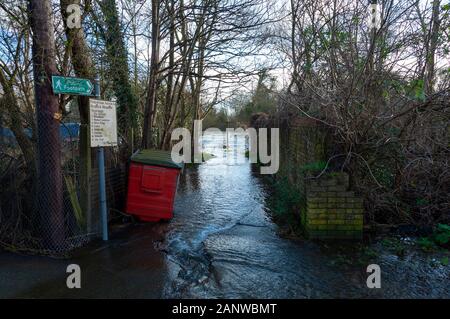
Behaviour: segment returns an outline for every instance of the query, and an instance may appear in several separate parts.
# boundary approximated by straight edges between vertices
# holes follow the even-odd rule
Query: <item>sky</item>
[[[138,31],[142,34],[137,38],[138,56],[139,63],[147,69],[149,59],[151,54],[150,47],[150,38],[147,36],[150,32],[151,28],[150,24],[151,20],[149,11],[151,1],[135,0],[127,0],[122,2],[121,13],[123,15],[125,23],[124,28],[129,49],[130,54],[133,55],[133,37],[131,37],[131,23],[127,23],[130,19],[130,14],[126,9],[139,12],[136,14]],[[276,87],[280,90],[288,85],[290,77],[290,69],[289,61],[283,53],[278,50],[273,49],[270,44],[266,44],[258,49],[258,55],[253,55],[241,57],[235,61],[235,65],[248,70],[256,70],[264,68],[271,69],[270,74],[277,79]],[[233,84],[222,85],[220,89],[220,93],[223,99],[238,92],[249,93],[255,88],[257,80],[257,75],[250,77],[242,78],[236,77],[232,80]],[[290,5],[288,0],[264,0],[266,5],[270,8],[271,17],[275,19],[284,17],[284,20],[275,22],[274,26],[285,25],[288,29],[290,24],[289,17]],[[205,100],[210,99],[214,95],[217,82],[207,81],[205,87]],[[431,5],[431,0],[420,0],[420,4],[422,8]],[[207,71],[207,75],[213,75],[222,70],[219,69]],[[164,53],[167,49],[167,42],[163,42],[161,50]],[[448,65],[448,62],[441,60],[437,63],[441,66]],[[139,72],[139,76],[146,76],[146,70]],[[403,64],[407,65],[415,61],[407,60]],[[365,4],[367,0],[354,0]],[[331,1],[317,0],[326,3]],[[352,0],[342,0],[343,3]],[[443,0],[443,3],[448,2],[448,0]],[[236,50],[240,48],[229,48]]]

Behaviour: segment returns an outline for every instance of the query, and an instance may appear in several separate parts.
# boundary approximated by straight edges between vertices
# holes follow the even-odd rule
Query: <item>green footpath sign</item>
[[[54,94],[59,94],[80,95],[91,96],[94,87],[90,80],[88,79],[70,77],[56,76],[52,76],[52,86]]]

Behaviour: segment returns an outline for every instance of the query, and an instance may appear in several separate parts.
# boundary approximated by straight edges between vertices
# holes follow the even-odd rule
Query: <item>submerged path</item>
[[[187,169],[181,181],[177,197],[174,220],[170,224],[164,248],[168,258],[170,272],[163,297],[212,298],[308,298],[424,296],[450,294],[448,285],[433,282],[433,278],[439,281],[448,277],[448,271],[424,268],[422,262],[421,267],[414,268],[414,257],[409,263],[388,254],[379,256],[383,274],[383,289],[368,289],[366,285],[366,264],[343,267],[333,263],[334,256],[324,252],[319,245],[305,241],[300,242],[282,238],[277,235],[277,227],[271,220],[266,205],[268,193],[258,174],[245,159],[243,149],[244,138],[230,140],[227,152],[223,152],[223,144],[227,142],[223,135],[217,134],[203,137],[206,151],[216,156],[195,169]],[[399,277],[406,280],[402,283],[398,282]]]
[[[300,244],[279,237],[276,232],[277,227],[270,219],[265,205],[267,193],[257,171],[252,171],[252,167],[245,159],[242,149],[244,139],[230,140],[228,149],[224,152],[223,145],[227,143],[222,134],[204,136],[204,145],[207,152],[216,156],[197,168],[187,169],[181,180],[177,196],[174,220],[170,224],[164,249],[167,253],[172,270],[170,279],[165,286],[164,297],[211,298],[285,298],[331,297],[337,296],[341,290],[347,295],[355,288],[349,280],[338,271],[329,268],[327,258],[309,244],[305,243]]]
[[[380,264],[381,269],[382,289],[368,289],[366,285],[366,268],[369,262],[355,259],[352,250],[356,244],[330,242],[325,245],[312,242],[282,238],[277,233],[278,227],[271,221],[266,202],[269,194],[257,171],[245,159],[243,148],[244,139],[231,140],[229,149],[223,153],[224,135],[207,135],[204,140],[206,150],[216,157],[194,168],[187,168],[181,178],[176,201],[174,219],[167,223],[128,225],[112,232],[111,241],[93,243],[68,260],[34,256],[23,256],[0,251],[0,298],[10,297],[44,298],[362,298],[368,297],[383,298],[404,298],[409,297],[450,298],[450,267],[441,265],[433,257],[414,250],[400,257],[379,244],[373,244],[368,247],[371,256],[370,263]],[[82,289],[68,289],[66,285],[66,266],[73,263],[79,264],[82,272]]]

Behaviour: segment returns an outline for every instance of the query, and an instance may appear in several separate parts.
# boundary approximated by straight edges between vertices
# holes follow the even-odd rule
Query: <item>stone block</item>
[[[329,208],[328,204],[329,205],[327,202],[322,202],[324,203],[318,203],[319,208]]]
[[[338,180],[334,178],[328,178],[324,177],[326,178],[320,179],[320,185],[323,186],[336,186],[338,184]]]
[[[342,219],[336,219],[334,220],[329,220],[328,222],[329,224],[338,225],[345,225],[346,223],[346,221]]]
[[[347,190],[343,187],[338,185],[336,186],[328,186],[326,190],[329,192],[344,192]]]
[[[344,192],[337,192],[337,196],[342,198],[342,197],[346,198],[351,197],[352,199],[355,195],[356,194],[352,191],[346,191]]]
[[[308,202],[307,207],[310,208],[320,208],[321,203]]]
[[[318,208],[312,209],[308,208],[307,211],[307,215],[311,213],[314,214],[323,214],[327,213],[327,210],[323,208]]]
[[[327,198],[320,197],[316,196],[318,197],[307,197],[307,204],[312,203],[322,203],[327,202]]]
[[[342,173],[335,173],[335,176],[333,176],[337,179],[339,184],[344,185],[347,189],[349,185],[349,175],[346,173],[340,172]]]
[[[327,220],[317,219],[308,219],[307,223],[310,225],[323,225],[327,224]]]

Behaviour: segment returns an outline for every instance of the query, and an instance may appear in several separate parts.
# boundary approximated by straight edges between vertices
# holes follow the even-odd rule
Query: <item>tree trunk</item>
[[[30,20],[33,33],[33,45],[32,50],[36,108],[37,115],[39,180],[38,187],[38,206],[41,223],[41,229],[45,245],[49,249],[61,249],[65,236],[63,209],[61,157],[61,143],[59,131],[60,124],[57,119],[59,110],[58,98],[52,93],[51,78],[52,74],[57,74],[52,9],[50,0],[30,0],[29,7]]]
[[[80,160],[80,175],[79,179],[80,191],[80,200],[81,208],[86,217],[87,221],[88,232],[93,231],[92,227],[91,212],[91,184],[92,172],[91,151],[89,137],[89,98],[85,96],[78,96],[78,105],[80,116],[80,140],[79,144]],[[68,49],[70,54],[75,73],[77,77],[92,79],[95,77],[94,67],[86,40],[84,32],[82,28],[67,28],[67,20],[69,16],[67,12],[67,7],[72,4],[80,5],[81,0],[60,0],[61,12],[63,18],[68,45]]]
[[[176,87],[174,84],[175,60],[174,53],[175,55],[175,34],[176,30],[175,21],[175,8],[174,1],[172,0],[169,5],[168,9],[168,13],[170,17],[169,28],[169,59],[166,91],[164,111],[164,125],[160,142],[159,148],[164,149],[168,147],[167,140],[173,121],[172,113],[174,108],[175,108],[173,96],[175,95]]]
[[[0,100],[0,105],[3,105],[10,119],[10,127],[22,152],[27,168],[27,172],[32,181],[36,178],[36,167],[35,148],[33,144],[25,133],[20,113],[20,109],[13,89],[11,85],[7,80],[2,70],[0,68],[0,84],[3,90],[3,96]]]
[[[128,143],[128,147],[124,151],[124,156],[128,157],[133,150],[133,137],[137,124],[136,114],[137,108],[137,99],[133,91],[130,81],[130,77],[127,48],[125,44],[121,27],[120,19],[115,0],[102,0],[100,4],[106,27],[103,35],[106,45],[106,49],[109,62],[110,75],[113,82],[113,89],[117,98],[119,110],[118,114],[120,131],[124,134],[125,138]]]
[[[439,16],[440,12],[440,0],[434,0],[432,8],[431,27],[430,31],[429,46],[426,58],[426,69],[424,83],[424,91],[426,95],[432,94],[434,89],[435,67],[435,55],[439,37],[440,25],[440,20]]]
[[[157,79],[159,70],[160,48],[160,0],[152,0],[152,54],[151,59],[150,74],[146,104],[144,118],[144,123],[142,143],[142,148],[149,148],[153,147],[152,132],[153,119],[156,111]]]

